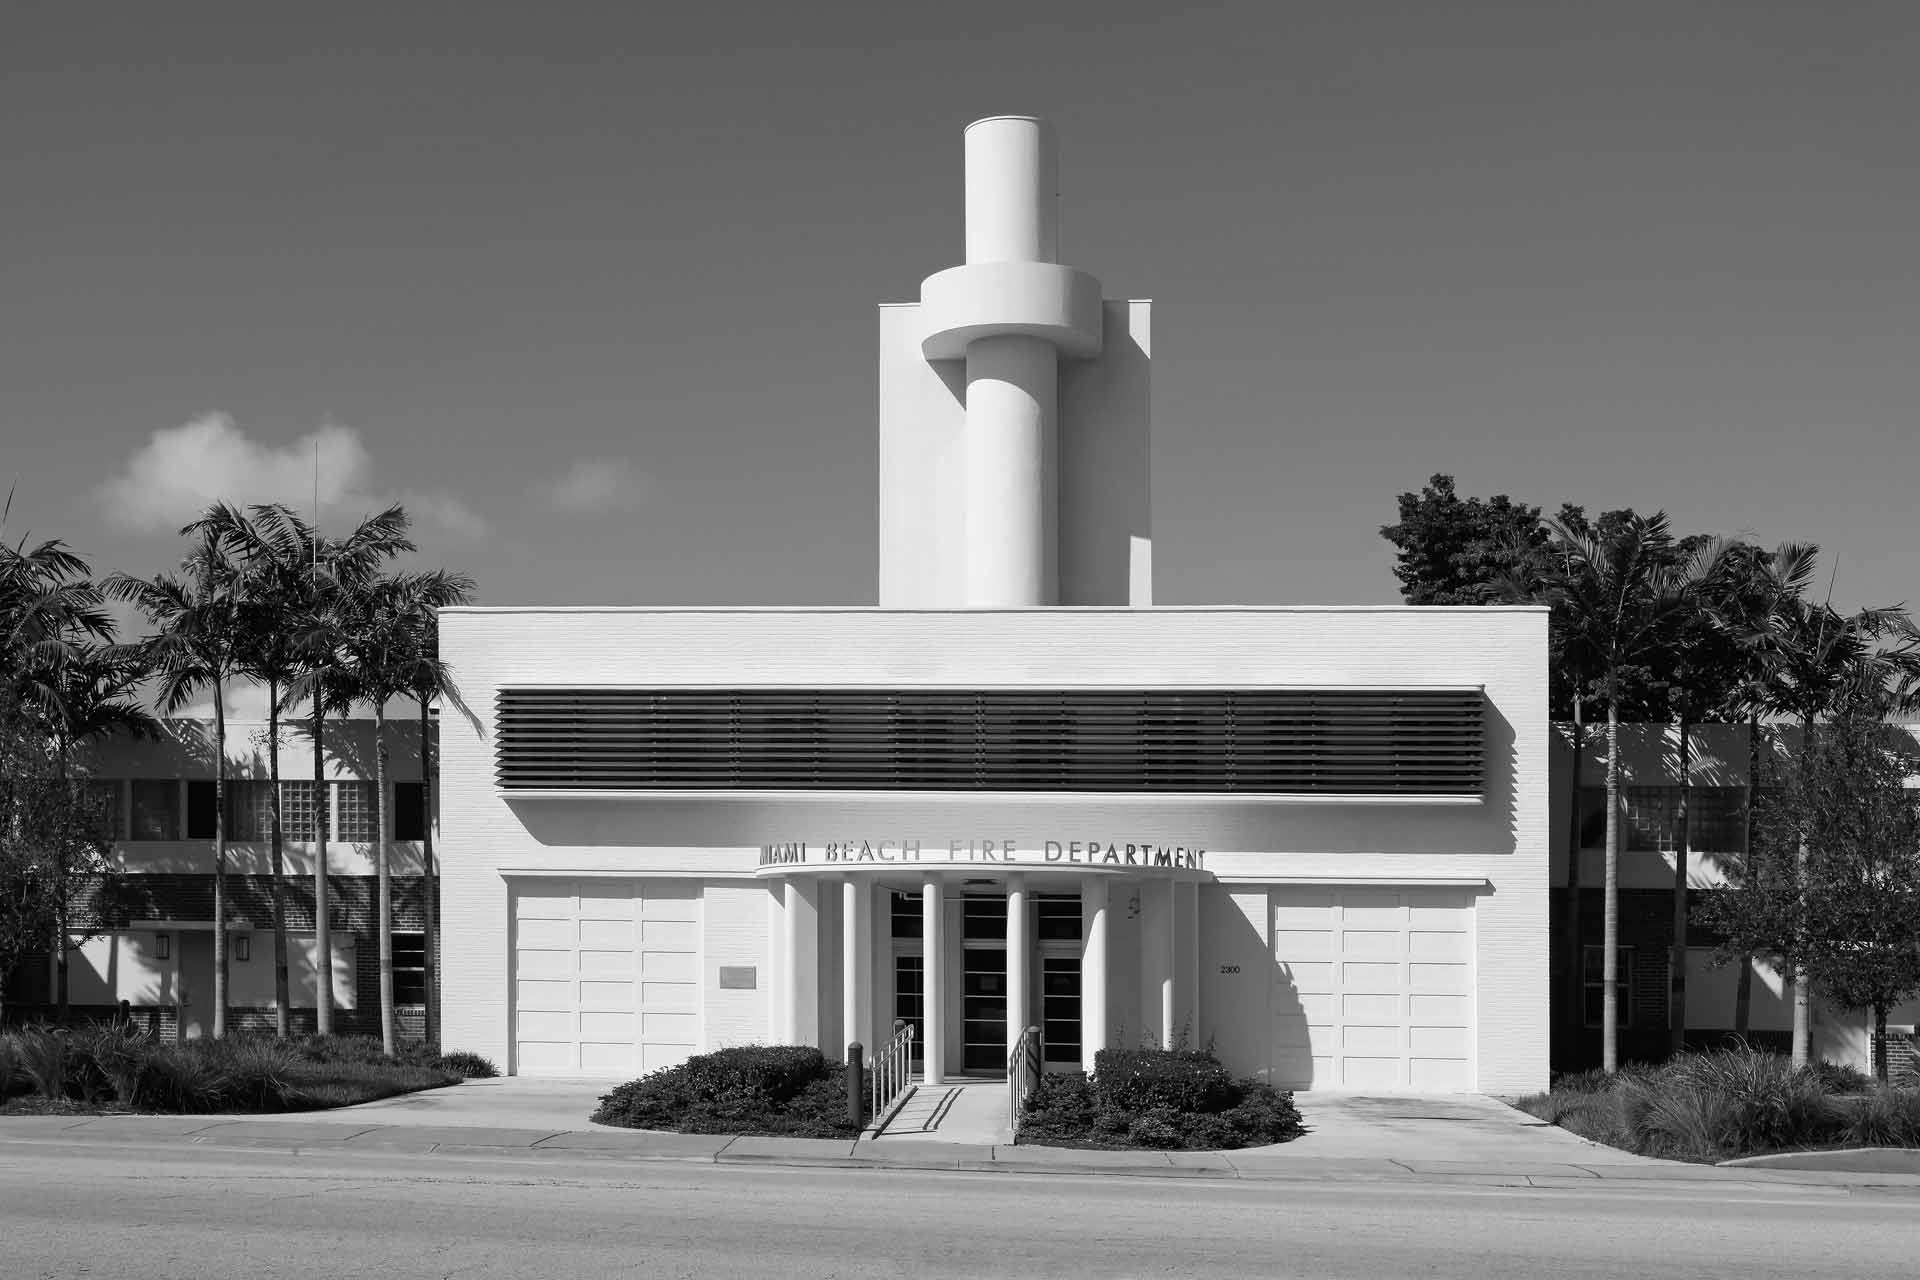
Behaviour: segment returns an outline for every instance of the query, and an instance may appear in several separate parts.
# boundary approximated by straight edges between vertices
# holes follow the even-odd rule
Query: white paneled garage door
[[[524,1075],[631,1077],[683,1061],[698,1045],[699,883],[686,880],[607,879],[518,880],[513,893],[513,1030],[515,1071]]]
[[[1274,946],[1278,972],[1274,989],[1274,1084],[1281,1087],[1362,1090],[1460,1091],[1474,1088],[1473,899],[1464,889],[1285,888],[1272,891]]]

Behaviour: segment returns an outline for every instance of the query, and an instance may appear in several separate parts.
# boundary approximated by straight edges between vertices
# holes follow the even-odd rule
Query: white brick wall
[[[929,611],[829,609],[463,609],[444,612],[441,641],[467,709],[442,715],[446,1040],[505,1060],[508,1005],[505,875],[514,872],[741,874],[752,869],[757,844],[781,840],[1012,838],[1025,847],[1071,830],[1208,848],[1208,868],[1235,889],[1315,878],[1334,883],[1484,879],[1477,917],[1480,1088],[1507,1094],[1544,1087],[1547,1076],[1547,757],[1545,611],[1501,609],[1092,609]],[[492,728],[496,690],[523,683],[730,686],[1483,686],[1488,700],[1488,789],[1482,805],[1315,803],[1121,796],[905,798],[881,794],[667,799],[504,799],[494,792]],[[748,923],[766,915],[743,907],[712,912],[744,955]],[[713,952],[709,956],[709,1040],[742,1015],[717,1011]],[[1133,1023],[1138,996],[1116,993],[1113,1012]],[[1251,1001],[1233,1015],[1266,1021],[1266,1001]]]

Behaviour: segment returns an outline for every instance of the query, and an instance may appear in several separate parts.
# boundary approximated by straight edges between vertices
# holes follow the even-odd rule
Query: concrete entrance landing
[[[1003,1081],[975,1081],[936,1086],[920,1085],[874,1141],[882,1143],[904,1139],[953,1143],[997,1145],[1011,1143],[1008,1084]]]

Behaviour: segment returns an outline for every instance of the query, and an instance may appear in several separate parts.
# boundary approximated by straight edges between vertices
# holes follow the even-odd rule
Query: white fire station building
[[[1543,609],[1157,607],[1152,604],[1149,450],[1152,305],[1105,298],[1098,279],[1059,261],[1054,144],[1040,120],[997,116],[965,131],[965,261],[924,280],[917,301],[879,308],[879,606],[802,608],[465,608],[442,614],[442,646],[462,695],[440,715],[444,1042],[485,1053],[519,1075],[631,1077],[714,1047],[749,1043],[884,1044],[898,1018],[915,1025],[925,1080],[1002,1072],[1022,1027],[1040,1027],[1048,1064],[1081,1069],[1106,1045],[1210,1045],[1227,1065],[1285,1088],[1523,1093],[1548,1083],[1547,617]]]

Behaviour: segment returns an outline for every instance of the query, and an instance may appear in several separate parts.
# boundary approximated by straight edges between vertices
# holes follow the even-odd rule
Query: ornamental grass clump
[[[0,1035],[0,1103],[23,1093],[35,1093],[46,1106],[61,1110],[128,1111],[192,1114],[277,1112],[339,1106],[456,1083],[465,1074],[492,1070],[487,1060],[466,1054],[460,1071],[439,1066],[440,1056],[428,1048],[397,1059],[366,1051],[365,1043],[338,1044],[316,1038],[295,1042],[260,1036],[191,1039],[178,1044],[120,1024],[79,1028],[30,1028]]]
[[[1785,1056],[1742,1045],[1727,1049],[1681,1054],[1658,1066],[1638,1066],[1609,1077],[1594,1072],[1556,1079],[1552,1092],[1517,1100],[1516,1107],[1578,1135],[1650,1156],[1708,1163],[1777,1151],[1844,1145],[1920,1147],[1920,1090],[1876,1085],[1855,1069],[1828,1064],[1796,1069]]]

